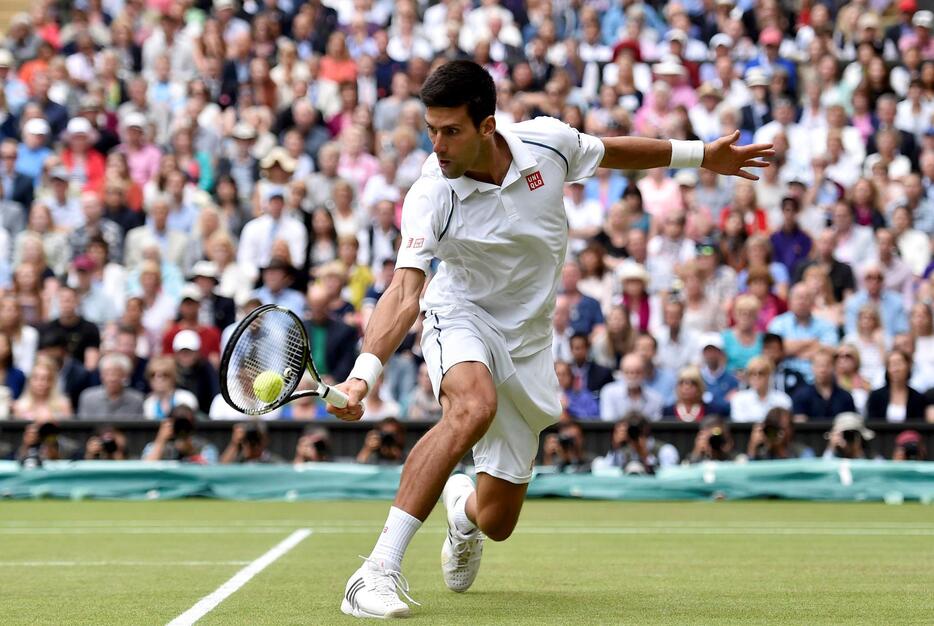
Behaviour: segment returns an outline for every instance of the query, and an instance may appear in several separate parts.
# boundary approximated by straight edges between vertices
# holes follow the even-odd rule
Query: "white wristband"
[[[367,383],[367,394],[374,386],[376,381],[383,369],[383,364],[377,356],[371,353],[364,352],[358,356],[350,373],[347,379],[356,378],[362,380]]]
[[[671,156],[670,167],[675,169],[682,168],[695,168],[701,166],[704,158],[704,141],[697,141],[669,140],[671,145]]]

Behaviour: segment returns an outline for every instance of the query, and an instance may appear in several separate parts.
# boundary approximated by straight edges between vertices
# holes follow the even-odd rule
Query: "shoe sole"
[[[342,600],[341,609],[342,613],[358,618],[383,619],[389,619],[406,617],[410,614],[409,610],[402,611],[402,610],[392,613],[381,615],[369,613],[349,603],[346,598]]]

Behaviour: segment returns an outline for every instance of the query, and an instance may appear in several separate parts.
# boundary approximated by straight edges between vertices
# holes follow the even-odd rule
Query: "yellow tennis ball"
[[[267,403],[272,403],[277,399],[282,390],[284,383],[283,377],[276,372],[267,370],[259,374],[253,381],[253,389],[258,399]]]

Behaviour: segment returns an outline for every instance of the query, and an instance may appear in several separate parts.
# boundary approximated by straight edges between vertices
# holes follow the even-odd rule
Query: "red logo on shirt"
[[[410,237],[407,242],[406,248],[412,248],[417,249],[422,247],[424,243],[424,237],[414,238]]]
[[[537,171],[531,174],[526,177],[527,181],[530,191],[533,191],[543,186],[544,182],[541,173]]]

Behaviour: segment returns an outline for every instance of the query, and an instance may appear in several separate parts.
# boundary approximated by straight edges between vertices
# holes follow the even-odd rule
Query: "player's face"
[[[479,156],[482,144],[495,132],[495,123],[492,117],[485,119],[478,129],[468,115],[466,104],[456,108],[438,107],[428,107],[425,117],[428,131],[443,174],[447,178],[458,178],[474,167]]]

